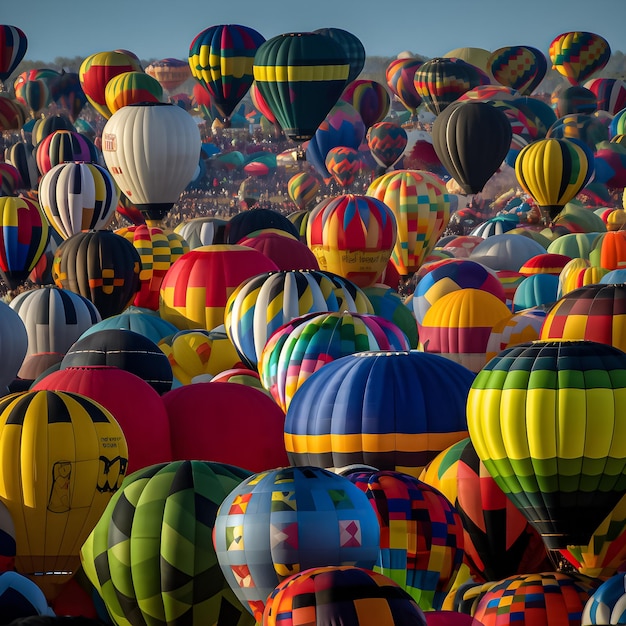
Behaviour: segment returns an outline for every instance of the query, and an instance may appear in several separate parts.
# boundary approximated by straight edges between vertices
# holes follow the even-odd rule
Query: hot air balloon
[[[169,92],[173,92],[192,76],[189,62],[174,58],[165,58],[147,65],[145,69],[145,73],[158,81],[162,88]]]
[[[67,116],[59,114],[54,114],[39,118],[32,127],[32,140],[35,148],[49,135],[58,130],[66,130],[76,132],[76,128]]]
[[[108,120],[112,114],[106,104],[105,90],[108,83],[112,78],[125,72],[138,71],[143,71],[139,62],[133,57],[120,51],[107,51],[93,54],[84,59],[79,70],[79,78],[80,84],[87,99],[97,112]]]
[[[392,250],[396,244],[397,234],[396,219],[390,208],[382,201],[370,196],[347,194],[325,199],[313,209],[307,223],[307,244],[314,253],[322,270],[326,270],[347,278],[362,288],[375,284],[388,263]]]
[[[396,220],[397,230],[397,240],[391,255],[391,260],[398,273],[405,276],[416,271],[433,248],[447,224],[450,216],[450,201],[444,182],[435,175],[424,171],[401,170],[380,176],[371,183],[366,194],[384,202],[392,211]]]
[[[390,97],[384,85],[376,81],[368,79],[361,79],[350,82],[343,92],[341,98],[353,106],[360,115],[367,129],[385,118],[390,108]]]
[[[24,141],[17,141],[5,150],[5,158],[6,162],[12,164],[19,172],[24,189],[36,189],[38,185],[39,173],[32,144]]]
[[[253,62],[258,48],[265,42],[265,38],[257,31],[249,27],[234,24],[230,25],[215,25],[202,31],[192,40],[189,50],[189,65],[192,76],[200,82],[210,93],[214,104],[223,118],[228,118],[248,91],[253,81]]]
[[[320,312],[301,316],[283,325],[272,334],[261,353],[258,366],[262,384],[271,394],[278,405],[286,412],[295,393],[309,377],[327,363],[341,357],[358,352],[377,350],[410,350],[408,339],[396,325],[377,315],[361,314],[346,312]]]
[[[331,110],[316,130],[314,135],[306,145],[306,160],[314,166],[317,173],[325,179],[330,179],[331,175],[325,164],[326,156],[332,148],[340,147],[356,149],[357,151],[365,136],[366,129],[362,119],[354,107],[344,100],[340,100]]]
[[[561,563],[560,551],[570,546],[586,546],[595,530],[626,492],[626,482],[622,468],[626,465],[626,452],[621,444],[621,433],[626,427],[622,406],[626,400],[623,383],[626,367],[626,355],[616,348],[591,341],[538,341],[519,345],[503,351],[483,368],[472,385],[467,402],[467,414],[469,433],[477,453],[497,483],[540,534],[556,566]],[[507,412],[507,422],[501,422],[502,410]],[[589,420],[595,425],[591,428],[585,427]]]
[[[325,165],[326,169],[340,186],[341,188],[345,189],[353,184],[358,174],[362,167],[362,162],[358,151],[348,147],[338,146],[340,147],[331,148],[328,152],[325,159]]]
[[[289,180],[287,184],[287,189],[289,196],[299,210],[305,210],[311,208],[315,201],[316,196],[320,188],[320,182],[314,174],[305,171],[294,175]]]
[[[582,147],[580,143],[565,139],[548,138],[533,142],[522,149],[515,163],[516,176],[521,186],[529,193],[544,212],[549,216],[550,220],[554,220],[568,202],[574,198],[590,179],[594,169],[593,160],[589,159],[588,150]],[[536,167],[540,162],[542,167]]]
[[[459,571],[464,555],[464,537],[461,517],[451,503],[439,490],[412,476],[395,471],[360,471],[350,472],[346,470],[345,476],[365,493],[378,519],[381,529],[381,539],[380,552],[373,570],[396,581],[418,604],[423,610],[440,610],[446,595],[450,590]]]
[[[502,164],[510,148],[512,136],[511,126],[505,114],[496,108],[484,102],[466,101],[449,107],[437,117],[433,125],[433,145],[440,161],[461,187],[464,193],[478,194]]]
[[[22,182],[20,173],[17,168],[10,163],[6,162],[0,162],[0,193],[3,195],[16,195],[16,192],[24,187],[24,183]]]
[[[263,208],[257,208],[253,211],[249,211],[241,212],[229,219],[225,227],[225,242],[231,244],[236,244],[244,238],[256,232],[268,229],[272,229],[284,231],[289,234],[298,237],[298,230],[286,217],[276,210]]]
[[[554,38],[549,47],[549,56],[552,63],[552,67],[565,77],[573,86],[585,81],[598,71],[605,67],[611,57],[611,49],[607,41],[599,35],[593,33],[581,31],[569,31],[561,34]]]
[[[52,273],[56,285],[85,297],[95,305],[103,319],[119,313],[129,306],[139,288],[140,257],[131,243],[107,230],[92,230],[74,234],[60,244],[54,254]]]
[[[79,567],[79,549],[105,508],[112,495],[119,487],[126,472],[128,461],[128,451],[123,432],[109,411],[87,397],[71,393],[47,391],[35,391],[6,395],[0,402],[0,449],[12,449],[12,455],[3,454],[5,462],[0,478],[0,500],[8,509],[15,524],[17,549],[16,564],[17,571],[32,578],[50,595],[55,583],[65,582]]]
[[[112,366],[134,374],[149,384],[160,396],[172,389],[172,369],[167,358],[155,343],[145,335],[123,328],[107,328],[88,334],[83,334],[80,339],[73,344],[61,361],[60,369],[72,367]]]
[[[277,271],[277,266],[268,258],[258,251],[242,246],[226,244],[199,247],[186,253],[174,262],[163,279],[159,307],[159,315],[182,330],[206,329],[210,331],[223,324],[228,298],[243,281],[262,272]]]
[[[28,42],[25,34],[19,27],[8,25],[0,25],[0,81],[6,81],[17,67],[26,53]]]
[[[15,92],[16,99],[24,104],[31,113],[31,116],[34,117],[43,109],[48,106],[51,100],[50,90],[47,82],[42,79],[35,79],[26,81],[18,85]]]
[[[0,131],[18,130],[22,128],[29,116],[29,114],[25,106],[12,97],[7,93],[0,92]]]
[[[334,27],[319,28],[312,32],[316,34],[327,36],[340,45],[344,52],[350,66],[347,81],[349,83],[357,79],[364,66],[366,58],[366,52],[362,43],[357,36],[346,30]]]
[[[569,115],[581,114],[590,115],[597,111],[598,105],[596,94],[583,86],[577,85],[572,85],[560,90],[559,91],[554,109],[558,119]]]
[[[604,581],[594,592],[585,604],[582,616],[582,624],[589,625],[612,624],[618,624],[625,619],[623,606],[624,596],[626,593],[626,585],[625,578],[623,573],[619,573]]]
[[[224,314],[224,323],[227,334],[245,363],[253,369],[257,366],[261,353],[268,339],[280,326],[308,313],[346,310],[362,313],[372,313],[371,305],[364,294],[356,285],[345,280],[343,284],[338,285],[333,274],[329,272],[310,270],[298,270],[296,271],[272,271],[256,274],[241,282],[229,297]],[[348,290],[353,290],[354,296]]]
[[[131,71],[119,74],[110,79],[105,88],[105,101],[107,107],[112,114],[124,106],[135,104],[151,102],[163,102],[163,91],[161,86],[157,80],[151,76],[143,72],[137,71]]]
[[[54,166],[42,177],[39,186],[39,195],[43,211],[54,230],[64,239],[82,231],[93,230],[105,230],[112,220],[118,201],[119,192],[108,170],[94,163],[65,162]]]
[[[239,468],[209,461],[179,461],[155,465],[134,473],[127,478],[119,492],[113,497],[81,549],[85,573],[103,599],[109,614],[117,624],[148,623],[155,620],[170,624],[183,621],[194,625],[203,623],[221,624],[227,622],[233,626],[253,626],[253,619],[240,603],[220,572],[211,539],[218,507],[222,500],[251,473]],[[106,563],[107,575],[98,564]]]
[[[177,233],[165,231],[159,228],[140,225],[115,230],[115,233],[125,238],[132,243],[139,254],[141,265],[139,277],[140,287],[133,301],[134,306],[142,307],[157,311],[159,307],[159,301],[160,291],[164,276],[174,262],[190,249],[183,237]]]
[[[415,89],[422,99],[425,106],[433,115],[438,115],[447,107],[455,101],[464,93],[480,85],[490,84],[490,78],[482,71],[476,67],[460,59],[452,58],[434,58],[427,61],[416,70],[414,77]]]
[[[103,156],[109,170],[121,190],[145,216],[147,220],[155,225],[166,215],[193,177],[198,165],[201,144],[199,130],[192,117],[182,109],[172,104],[160,103],[148,103],[125,106],[114,113],[103,129]]]
[[[466,396],[475,375],[464,367],[438,355],[414,351],[404,352],[369,351],[342,357],[326,364],[306,380],[294,395],[288,408],[285,421],[285,444],[290,462],[296,465],[312,464],[328,468],[342,468],[355,463],[362,463],[384,470],[400,471],[416,476],[439,452],[467,436],[465,410]]]
[[[221,569],[232,590],[259,622],[268,597],[276,586],[292,574],[316,567],[349,565],[371,569],[377,558],[380,533],[379,524],[365,494],[346,478],[318,467],[287,467],[255,474],[244,481],[226,496],[217,513],[213,536],[213,543]],[[317,537],[314,550],[308,549],[309,537]],[[241,547],[237,550],[232,549],[233,540]],[[266,514],[256,514],[261,509]]]
[[[506,46],[498,49],[491,54],[489,61],[490,70],[495,79],[501,84],[516,90],[525,95],[530,95],[542,81],[547,71],[547,61],[544,53],[534,47],[520,45],[522,46]]]
[[[93,303],[80,295],[54,286],[30,290],[17,295],[10,303],[10,307],[17,313],[24,324],[28,335],[28,348],[26,356],[33,354],[48,352],[63,354],[77,341],[86,330],[101,320],[101,316]]]
[[[76,123],[79,115],[87,102],[87,98],[82,88],[78,73],[70,72],[64,72],[49,81],[51,98],[62,111],[67,114],[72,122]]]
[[[190,249],[194,249],[200,246],[225,243],[224,238],[224,231],[226,223],[225,219],[209,216],[206,217],[199,217],[186,220],[175,227],[174,232],[180,235],[187,243]]]
[[[267,599],[262,621],[263,626],[296,626],[298,614],[305,613],[315,622],[344,623],[356,622],[362,626],[391,626],[399,623],[408,626],[426,626],[428,622],[421,608],[399,584],[390,578],[374,571],[350,565],[310,568],[292,575],[277,586]],[[329,589],[333,590],[332,594],[326,594]]]
[[[415,87],[414,77],[417,70],[422,66],[424,62],[416,58],[409,57],[396,59],[391,62],[386,69],[386,78],[387,84],[393,93],[412,115],[417,119],[417,109],[422,102],[422,98],[418,93]]]
[[[400,126],[391,122],[380,122],[371,126],[367,133],[367,143],[373,158],[384,169],[383,173],[402,157],[406,148],[408,141],[408,137],[406,131]]]
[[[303,269],[316,270],[320,269],[316,256],[306,244],[298,238],[292,236],[287,233],[281,232],[263,231],[240,240],[240,244],[260,251],[273,261],[279,269],[285,271]]]
[[[87,138],[78,132],[66,130],[59,130],[53,132],[39,143],[35,152],[38,167],[41,174],[45,174],[57,165],[68,162],[98,163],[99,154],[94,144]]]
[[[26,279],[44,253],[49,239],[49,227],[47,219],[37,202],[21,197],[6,196],[0,198],[0,271],[5,281],[11,289],[15,289],[19,283]]]
[[[255,56],[253,70],[257,88],[275,116],[287,137],[299,142],[311,139],[319,126],[340,97],[348,81],[350,65],[343,47],[330,36],[313,33],[286,33],[275,37],[260,45]]]

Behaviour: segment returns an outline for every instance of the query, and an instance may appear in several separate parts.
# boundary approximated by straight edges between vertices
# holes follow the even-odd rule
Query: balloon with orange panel
[[[595,238],[592,244],[589,254],[589,259],[592,266],[599,267],[609,270],[621,269],[626,267],[626,231],[619,230],[602,233]]]
[[[508,319],[504,319],[496,323],[493,327],[489,337],[487,345],[486,358],[489,361],[504,349],[521,344],[526,342],[538,340],[540,337],[541,330],[547,314],[545,310],[539,307],[533,307],[515,313]]]
[[[424,171],[403,170],[384,174],[371,183],[366,194],[384,202],[392,211],[396,219],[397,229],[397,239],[391,255],[391,260],[400,274],[405,276],[411,274],[417,270],[434,247],[441,234],[447,225],[450,217],[450,199],[444,182],[434,174]]]
[[[243,281],[263,272],[278,271],[277,265],[262,253],[247,247],[231,244],[201,246],[182,255],[165,274],[161,287],[159,310],[161,316],[181,330],[192,330],[200,328],[207,330],[211,330],[223,324],[226,305],[228,298]]]
[[[448,293],[433,303],[418,326],[419,349],[424,352],[439,354],[456,362],[477,373],[487,362],[486,354],[489,337],[495,325],[502,320],[510,318],[512,314],[508,307],[496,296],[480,289],[467,288]]]
[[[396,242],[397,233],[396,220],[391,210],[383,201],[369,196],[348,194],[335,197],[331,197],[317,205],[310,214],[307,226],[307,244],[316,256],[320,269],[330,271],[351,280],[360,287],[367,287],[375,284],[387,265]]]
[[[614,346],[626,352],[626,284],[591,284],[570,292],[563,296],[550,310],[542,327],[540,339],[545,340],[587,340]]]

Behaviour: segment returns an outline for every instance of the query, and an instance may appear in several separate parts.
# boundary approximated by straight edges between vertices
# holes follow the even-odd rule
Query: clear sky
[[[27,35],[29,43],[25,59],[32,61],[53,61],[58,57],[88,56],[93,53],[117,49],[128,49],[142,59],[187,58],[191,41],[199,32],[213,25],[235,23],[255,28],[267,39],[284,32],[307,31],[328,27],[343,28],[360,38],[369,56],[393,56],[406,50],[427,57],[441,56],[458,47],[478,47],[492,51],[506,45],[531,45],[547,53],[551,40],[562,32],[577,30],[595,32],[608,40],[612,50],[626,52],[626,0],[183,0],[0,0],[0,22],[20,27]]]

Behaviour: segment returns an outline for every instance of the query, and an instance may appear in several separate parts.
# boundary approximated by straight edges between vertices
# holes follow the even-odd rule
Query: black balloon
[[[274,210],[261,208],[258,208],[238,213],[226,223],[224,235],[227,244],[236,244],[244,238],[254,232],[264,229],[276,229],[284,231],[299,239],[299,233],[296,226],[286,217]]]
[[[467,194],[475,194],[480,192],[491,177],[502,164],[510,148],[512,133],[510,122],[504,113],[490,104],[483,102],[464,101],[447,106],[433,123],[432,138],[436,154],[445,168]]]

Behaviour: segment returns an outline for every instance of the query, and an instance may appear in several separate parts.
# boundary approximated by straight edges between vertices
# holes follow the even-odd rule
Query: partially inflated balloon
[[[253,71],[257,87],[287,136],[296,141],[303,141],[311,138],[332,107],[336,104],[348,81],[350,66],[343,47],[329,36],[313,33],[288,33],[274,37],[262,44],[255,55]]]
[[[433,145],[440,161],[461,187],[465,193],[479,193],[502,164],[510,148],[512,136],[511,126],[505,114],[496,108],[484,102],[467,101],[450,106],[438,116],[433,125]]]
[[[505,46],[493,52],[489,60],[491,73],[498,82],[514,89],[525,95],[530,95],[543,79],[547,70],[547,61],[544,54],[536,48],[528,46]]]
[[[211,94],[214,104],[224,118],[228,118],[248,91],[254,79],[253,67],[256,51],[266,40],[261,34],[252,28],[236,24],[212,26],[202,31],[192,40],[189,50],[189,66],[192,74]]]
[[[595,73],[605,67],[611,57],[611,49],[607,41],[601,36],[593,33],[581,31],[573,31],[560,34],[550,43],[549,56],[555,69],[566,78],[573,85],[580,84],[589,78]]]
[[[522,149],[516,160],[515,167],[516,176],[520,184],[533,198],[540,207],[553,219],[561,212],[566,203],[574,198],[590,179],[594,168],[593,160],[589,160],[588,151],[580,143],[566,139],[547,138],[533,142]]]

